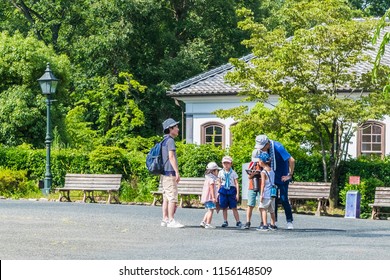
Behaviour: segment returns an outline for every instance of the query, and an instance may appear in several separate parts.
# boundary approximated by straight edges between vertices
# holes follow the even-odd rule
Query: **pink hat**
[[[233,160],[232,159],[230,156],[224,156],[222,160],[222,163],[227,162],[232,163]]]

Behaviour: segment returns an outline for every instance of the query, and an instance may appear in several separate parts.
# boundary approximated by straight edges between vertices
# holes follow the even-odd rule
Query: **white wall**
[[[226,146],[231,146],[230,139],[231,141],[230,132],[230,126],[236,122],[233,118],[221,119],[212,114],[215,110],[222,109],[229,109],[234,108],[240,106],[248,106],[249,110],[253,108],[255,104],[254,102],[241,102],[242,97],[234,96],[225,96],[223,97],[193,97],[181,98],[180,100],[185,102],[186,106],[185,113],[186,116],[192,115],[193,119],[192,139],[187,138],[190,137],[187,132],[186,138],[187,142],[197,144],[201,144],[201,126],[206,123],[211,122],[217,122],[223,124],[225,127],[225,133],[224,137]]]
[[[229,109],[244,105],[244,106],[248,106],[249,110],[255,106],[255,102],[240,102],[245,97],[232,95],[230,96],[219,96],[185,97],[177,98],[186,104],[185,111],[186,116],[193,116],[192,135],[192,139],[189,139],[190,135],[186,132],[186,139],[188,143],[201,144],[201,126],[208,122],[218,122],[225,125],[225,142],[226,146],[231,146],[230,139],[231,141],[230,132],[230,126],[236,122],[233,118],[223,119],[218,119],[212,112],[219,109]],[[386,117],[382,122],[386,123],[385,138],[385,153],[386,155],[390,154],[390,117]],[[351,139],[348,149],[348,155],[354,158],[357,154],[357,148],[356,133]],[[269,102],[264,105],[267,107],[272,107],[272,104],[276,104],[278,100],[275,96],[271,96]]]
[[[230,126],[236,122],[233,118],[221,119],[216,117],[212,112],[219,109],[231,109],[240,106],[247,106],[250,111],[254,107],[256,103],[251,101],[241,102],[246,97],[242,96],[230,95],[232,96],[218,96],[190,97],[178,98],[185,103],[185,117],[192,116],[193,120],[192,127],[192,140],[190,133],[187,132],[185,137],[188,143],[201,144],[201,126],[206,123],[211,122],[218,122],[225,125],[225,146],[231,146]],[[278,100],[277,97],[271,96],[268,103],[264,106],[271,108],[272,104],[276,104]]]

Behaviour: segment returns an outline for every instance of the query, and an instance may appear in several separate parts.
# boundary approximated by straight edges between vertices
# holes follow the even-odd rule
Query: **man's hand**
[[[179,183],[180,181],[180,176],[177,172],[176,174],[176,183]]]
[[[285,175],[287,176],[283,176],[282,175],[281,180],[284,182],[288,181],[292,179],[292,175]]]

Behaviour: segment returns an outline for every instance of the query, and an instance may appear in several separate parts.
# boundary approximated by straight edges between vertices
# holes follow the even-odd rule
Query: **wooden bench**
[[[373,208],[372,209],[372,214],[371,218],[374,219],[379,219],[380,209],[380,208],[389,207],[390,209],[390,187],[376,187],[375,192],[375,194],[374,203],[368,205]]]
[[[204,177],[196,177],[192,178],[181,178],[178,186],[179,206],[182,207],[187,204],[188,208],[192,206],[191,199],[191,195],[195,195],[198,196],[199,202],[201,196],[205,179]],[[158,201],[158,203],[162,204],[162,196],[163,192],[162,185],[161,180],[157,191],[152,191],[154,198],[152,205],[156,205]]]
[[[107,192],[108,194],[107,204],[111,203],[113,199],[116,203],[120,203],[118,196],[121,180],[122,174],[66,174],[65,179],[64,187],[55,189],[60,192],[59,201],[66,201],[71,202],[70,195],[70,191],[84,191],[83,200],[81,201],[85,202],[88,198],[91,202],[95,202],[94,191],[98,191]]]
[[[294,212],[297,212],[297,205],[299,201],[308,200],[317,200],[318,204],[317,209],[315,213],[316,217],[321,215],[321,210],[326,214],[326,204],[329,198],[330,192],[331,183],[313,182],[295,182],[290,184],[289,183],[288,191],[288,195],[291,206]]]

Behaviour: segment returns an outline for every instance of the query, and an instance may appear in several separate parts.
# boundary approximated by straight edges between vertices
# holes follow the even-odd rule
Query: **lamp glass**
[[[38,79],[39,85],[40,83],[42,93],[46,95],[54,94],[56,91],[57,85],[59,80],[55,77],[50,69],[50,65],[51,64],[47,63],[47,67],[45,71],[45,72],[40,79]]]

